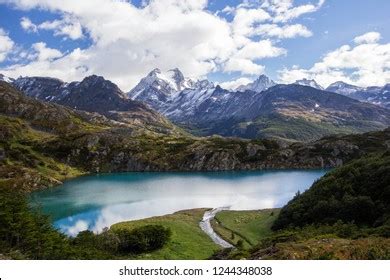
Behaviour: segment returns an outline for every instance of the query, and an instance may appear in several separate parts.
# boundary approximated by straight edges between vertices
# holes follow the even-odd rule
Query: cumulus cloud
[[[280,72],[280,77],[281,81],[288,83],[294,82],[295,80],[305,78],[317,80],[321,85],[326,86],[334,82],[341,80],[361,86],[379,85],[383,85],[390,82],[390,44],[380,44],[378,41],[381,35],[378,33],[373,36],[372,33],[367,33],[354,39],[356,46],[344,45],[333,51],[326,54],[321,61],[314,64],[312,68],[308,69],[303,69],[296,66],[291,69],[285,69]]]
[[[33,56],[35,55],[37,60],[40,61],[52,61],[57,58],[61,57],[63,55],[60,51],[56,49],[48,48],[44,42],[40,42],[32,45],[33,50],[35,50],[35,54]]]
[[[381,38],[381,34],[377,32],[369,32],[367,33],[362,35],[355,38],[354,37],[354,41],[356,44],[369,43],[374,43],[378,42]]]
[[[65,36],[75,40],[86,36],[92,41],[89,48],[71,50],[62,56],[58,54],[50,60],[33,61],[24,65],[12,65],[1,71],[10,76],[29,75],[35,67],[35,75],[54,76],[67,81],[82,79],[86,75],[95,74],[102,75],[112,80],[125,90],[129,90],[133,86],[147,73],[155,67],[165,70],[177,67],[196,77],[202,77],[214,71],[237,72],[253,75],[262,73],[264,69],[261,59],[280,56],[287,53],[273,38],[282,39],[300,36],[307,37],[312,33],[303,25],[282,23],[292,20],[300,15],[318,9],[320,2],[312,8],[300,8],[297,12],[291,1],[282,0],[289,7],[285,8],[276,1],[265,1],[268,5],[263,6],[259,1],[245,1],[236,7],[230,7],[224,11],[232,14],[230,21],[207,10],[208,0],[154,0],[144,1],[141,7],[134,6],[131,1],[91,0],[70,0],[66,1],[54,0],[0,0],[0,3],[10,3],[14,7],[25,10],[34,9],[43,9],[60,15],[59,19],[36,24],[27,18],[22,19],[21,24],[24,29],[29,31],[50,30],[57,36]],[[282,16],[287,19],[275,21],[277,16]]]
[[[261,6],[266,9],[272,13],[274,22],[287,22],[297,18],[305,14],[312,13],[318,11],[322,7],[326,0],[319,0],[316,5],[312,4],[306,4],[298,6],[294,6],[293,0],[265,0]]]
[[[227,72],[239,71],[244,74],[257,75],[264,73],[264,66],[257,64],[252,61],[263,58],[270,57],[277,57],[286,54],[287,51],[283,48],[275,47],[270,40],[263,40],[258,42],[250,42],[245,45],[234,54],[227,62],[224,69]]]
[[[253,62],[249,59],[235,58],[230,58],[225,65],[224,70],[226,72],[233,72],[237,71],[250,75],[258,75],[264,73],[265,66],[257,64]]]
[[[14,43],[5,31],[1,27],[0,29],[0,62],[3,62],[12,50],[15,44]]]
[[[25,17],[22,17],[20,24],[23,29],[28,32],[34,32],[34,33],[38,31],[38,27],[33,23],[32,22],[29,18]]]
[[[313,35],[311,31],[305,26],[298,24],[279,26],[275,24],[265,24],[256,28],[256,29],[255,33],[259,35],[264,35],[270,37],[275,37],[283,39],[287,38],[304,37],[310,37]]]
[[[77,40],[78,39],[83,38],[83,34],[82,27],[80,23],[77,19],[67,15],[60,19],[61,20],[46,21],[39,24],[34,24],[29,18],[25,17],[22,18],[20,23],[23,29],[28,32],[32,32],[36,33],[39,30],[52,30],[55,36],[64,36],[69,38],[73,40]]]
[[[253,81],[252,79],[244,77],[242,77],[235,80],[226,82],[225,82],[218,84],[223,88],[229,90],[234,90],[238,88],[238,87],[243,85],[247,85]]]

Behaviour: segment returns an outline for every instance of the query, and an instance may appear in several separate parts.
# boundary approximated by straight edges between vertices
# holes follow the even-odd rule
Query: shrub
[[[115,232],[119,239],[119,251],[122,253],[139,253],[148,252],[162,248],[170,239],[171,233],[170,229],[164,227],[159,225],[148,225],[142,227],[131,230],[127,229],[123,229],[117,230]]]

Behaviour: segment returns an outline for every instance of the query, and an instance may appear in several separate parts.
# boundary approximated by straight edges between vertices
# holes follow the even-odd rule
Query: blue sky
[[[129,90],[142,77],[155,67],[166,69],[177,67],[181,68],[185,75],[211,79],[231,87],[250,81],[263,73],[278,81],[287,83],[300,78],[316,79],[324,86],[341,79],[359,85],[380,85],[390,82],[389,67],[390,7],[390,1],[376,0],[268,0],[260,1],[242,0],[174,0],[130,1],[92,0],[75,1],[68,0],[66,6],[58,0],[0,0],[0,72],[12,77],[37,75],[54,76],[67,81],[78,80],[90,74],[102,75],[116,82],[125,90]],[[355,39],[365,34],[361,39]]]

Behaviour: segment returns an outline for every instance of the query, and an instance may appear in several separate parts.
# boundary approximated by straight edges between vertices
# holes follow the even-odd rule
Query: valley
[[[315,88],[312,81],[304,81],[291,85],[276,85],[264,77],[241,91],[228,91],[205,81],[190,81],[176,70],[170,79],[179,79],[180,83],[167,83],[165,94],[175,96],[177,101],[165,100],[164,109],[154,110],[161,100],[154,104],[129,98],[117,86],[101,77],[91,76],[82,81],[68,84],[51,78],[26,78],[0,83],[0,187],[2,191],[4,215],[10,214],[10,202],[27,216],[12,217],[14,225],[25,224],[29,218],[34,231],[22,231],[26,243],[10,242],[18,229],[3,225],[6,230],[2,255],[8,258],[150,259],[333,258],[368,258],[368,246],[376,247],[375,258],[388,258],[383,246],[388,242],[386,214],[373,225],[354,225],[355,219],[331,220],[334,225],[310,224],[309,216],[302,219],[307,222],[296,224],[302,229],[274,228],[285,220],[292,223],[301,210],[293,209],[294,216],[288,216],[289,203],[283,207],[295,194],[308,193],[307,189],[332,176],[324,175],[329,170],[339,178],[356,171],[345,171],[351,162],[358,162],[352,170],[362,166],[359,162],[371,162],[371,157],[384,157],[376,160],[386,169],[389,165],[386,160],[390,145],[389,114],[388,109]],[[229,206],[232,210],[220,212],[211,222],[214,231],[235,248],[221,250],[201,229],[199,224],[207,208]],[[162,248],[150,250],[131,247],[123,237],[127,234],[141,237],[149,231],[164,229]],[[29,249],[35,241],[48,247],[38,255]],[[52,218],[51,222],[30,208],[34,203]],[[194,112],[191,103],[196,96],[194,89],[202,91]],[[332,246],[353,248],[347,253],[334,250]],[[155,71],[151,78],[166,79],[167,75]],[[139,85],[135,95],[140,98],[147,93]],[[388,202],[383,202],[375,212],[387,211]],[[380,189],[389,178],[381,178],[377,184]],[[58,250],[51,247],[54,241],[58,243]],[[30,236],[32,232],[40,238],[35,239]],[[323,236],[329,236],[324,244]],[[14,199],[22,202],[16,205]]]

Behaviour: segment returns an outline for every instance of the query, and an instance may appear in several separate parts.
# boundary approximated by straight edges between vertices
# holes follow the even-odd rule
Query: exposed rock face
[[[339,166],[353,159],[374,151],[382,152],[388,150],[387,142],[390,135],[390,129],[384,131],[354,136],[334,137],[325,138],[308,144],[293,144],[285,148],[280,147],[273,141],[264,142],[254,141],[247,141],[218,138],[211,138],[202,140],[174,139],[161,142],[156,146],[153,139],[137,138],[130,139],[104,132],[92,135],[85,135],[76,139],[64,139],[49,143],[45,150],[53,149],[52,153],[55,154],[57,149],[71,155],[68,159],[72,165],[80,165],[93,172],[144,171],[206,171],[239,170],[280,169],[295,168],[330,168]]]
[[[113,83],[101,77],[95,75],[86,78],[80,82],[65,83],[58,79],[34,77],[30,78],[18,78],[13,84],[26,95],[38,100],[45,101],[62,105],[78,111],[81,110],[92,114],[78,113],[92,120],[93,119],[103,121],[105,117],[119,123],[116,125],[121,125],[134,128],[133,130],[141,130],[145,131],[149,130],[153,132],[165,134],[176,134],[181,132],[164,117],[144,104],[139,102],[127,99],[124,93]]]

